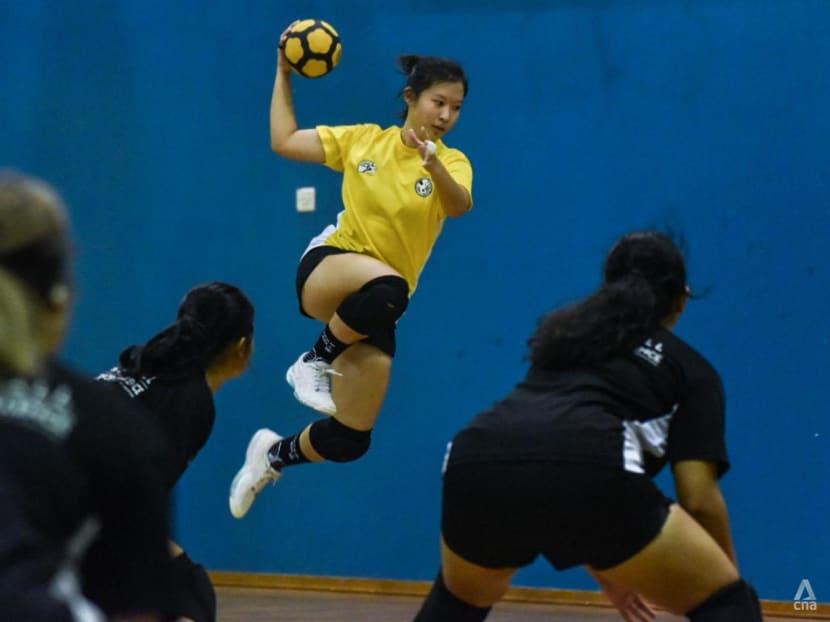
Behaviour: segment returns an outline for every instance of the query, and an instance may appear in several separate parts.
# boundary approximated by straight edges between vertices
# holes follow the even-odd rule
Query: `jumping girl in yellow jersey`
[[[238,519],[246,514],[259,491],[270,481],[277,480],[284,466],[325,460],[344,462],[358,459],[369,449],[371,432],[386,394],[395,347],[395,324],[404,312],[446,218],[461,216],[472,208],[472,167],[463,152],[446,146],[441,139],[456,125],[468,89],[463,67],[448,59],[407,55],[397,59],[407,78],[403,96],[406,106],[403,125],[385,128],[372,124],[298,129],[291,93],[291,70],[281,50],[287,31],[282,34],[270,111],[271,141],[273,151],[289,159],[320,163],[343,173],[342,198],[344,208],[336,222],[311,241],[298,266],[297,289],[301,312],[326,324],[316,344],[289,368],[286,377],[299,401],[329,416],[316,421],[294,436],[283,438],[267,428],[257,431],[248,445],[245,462],[231,485],[230,510]]]

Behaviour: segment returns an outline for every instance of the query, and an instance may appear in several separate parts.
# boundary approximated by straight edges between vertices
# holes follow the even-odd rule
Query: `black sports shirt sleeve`
[[[681,400],[670,425],[667,455],[669,462],[674,463],[686,460],[698,460],[716,463],[719,478],[730,468],[725,441],[725,400],[722,382],[718,374],[707,365],[700,368],[689,381],[686,394]]]
[[[163,429],[173,452],[173,460],[167,473],[168,486],[172,488],[207,442],[212,431],[215,418],[215,408],[212,394],[202,376],[173,382],[157,381],[151,385],[142,402],[148,409],[150,415]]]

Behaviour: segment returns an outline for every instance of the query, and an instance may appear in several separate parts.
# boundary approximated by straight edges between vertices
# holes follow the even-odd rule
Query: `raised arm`
[[[282,156],[293,160],[322,163],[325,161],[325,153],[316,129],[298,129],[291,90],[291,68],[284,55],[283,48],[288,29],[280,37],[277,66],[270,107],[270,137],[272,150]]]
[[[737,560],[732,538],[727,507],[718,482],[716,465],[712,462],[692,460],[678,461],[672,465],[678,502],[716,541],[737,567]]]

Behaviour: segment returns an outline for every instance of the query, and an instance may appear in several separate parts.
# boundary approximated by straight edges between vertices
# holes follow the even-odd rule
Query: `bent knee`
[[[691,622],[730,622],[737,619],[743,622],[762,622],[762,615],[758,596],[753,587],[742,578],[725,586],[700,604],[685,614]]]
[[[371,430],[362,431],[347,426],[332,417],[315,421],[309,428],[309,441],[314,450],[324,459],[334,462],[348,462],[356,460],[363,456],[369,449],[371,442]]]
[[[337,313],[348,326],[357,332],[366,335],[370,335],[379,331],[393,330],[397,321],[403,314],[408,306],[409,298],[409,291],[407,281],[401,277],[394,275],[387,275],[371,279],[356,292],[346,297],[337,308]]]

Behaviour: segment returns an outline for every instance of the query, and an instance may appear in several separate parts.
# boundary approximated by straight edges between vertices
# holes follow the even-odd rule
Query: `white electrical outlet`
[[[315,203],[315,187],[301,187],[296,189],[296,211],[301,213],[310,212],[314,212],[316,208]]]

